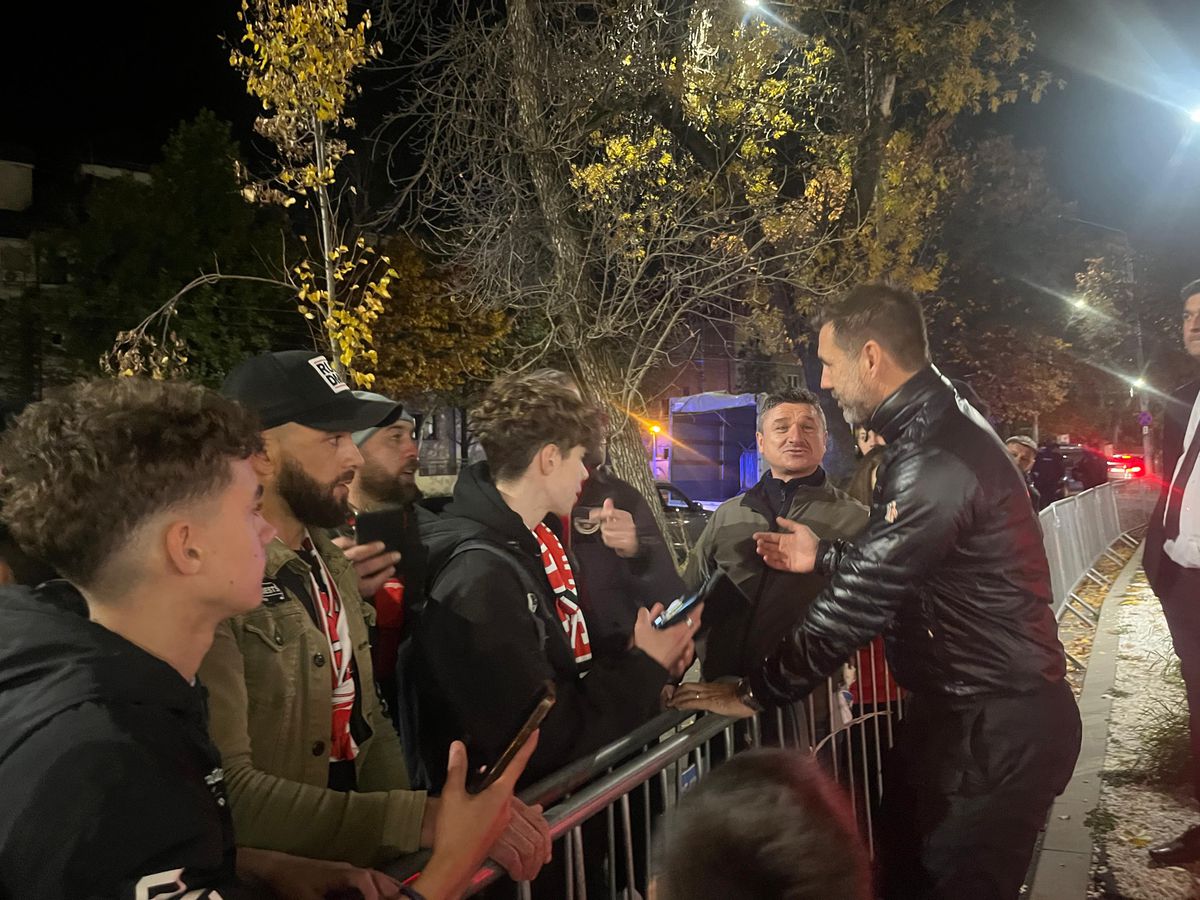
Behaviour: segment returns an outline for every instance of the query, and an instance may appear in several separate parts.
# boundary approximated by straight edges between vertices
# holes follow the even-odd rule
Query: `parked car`
[[[667,522],[668,530],[667,538],[677,559],[682,562],[703,531],[711,512],[707,510],[691,499],[680,489],[670,482],[658,481],[656,485]]]
[[[1110,481],[1125,481],[1145,477],[1145,462],[1143,456],[1124,453],[1120,453],[1110,458],[1108,462],[1108,476]]]

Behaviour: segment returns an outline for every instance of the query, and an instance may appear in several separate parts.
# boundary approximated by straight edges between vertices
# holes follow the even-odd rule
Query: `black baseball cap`
[[[291,422],[326,432],[355,432],[376,426],[399,408],[400,404],[390,401],[358,398],[323,354],[304,350],[265,353],[246,359],[229,372],[222,386],[221,393],[258,414],[263,428],[269,429]]]

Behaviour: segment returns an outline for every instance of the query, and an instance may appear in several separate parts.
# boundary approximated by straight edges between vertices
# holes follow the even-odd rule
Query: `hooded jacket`
[[[851,653],[882,631],[889,663],[899,684],[913,692],[957,699],[1032,693],[1065,677],[1065,658],[1051,606],[1049,570],[1038,525],[1022,476],[995,432],[931,365],[917,373],[879,406],[868,426],[886,440],[867,528],[852,542],[820,541],[816,570],[832,577],[829,586],[816,597],[805,616],[750,679],[756,698],[777,703],[801,697]]]
[[[418,694],[421,751],[434,785],[444,782],[446,749],[455,738],[465,741],[473,766],[494,763],[517,732],[539,687],[547,680],[554,682],[558,701],[541,726],[539,743],[522,780],[527,784],[624,735],[658,713],[660,693],[669,678],[666,670],[639,650],[593,660],[586,672],[578,665],[555,610],[554,595],[544,571],[537,539],[495,489],[486,463],[477,463],[460,473],[452,502],[439,520],[422,524],[422,538],[430,554],[426,604],[415,629],[410,679]],[[485,540],[500,550],[470,549],[456,555],[455,550],[468,540]]]
[[[0,897],[24,900],[72,900],[76,898],[145,898],[171,887],[196,899],[238,896],[235,872],[236,853],[219,755],[207,736],[202,688],[188,684],[171,666],[81,615],[82,599],[66,582],[51,582],[38,589],[8,588],[0,590],[0,797]]]

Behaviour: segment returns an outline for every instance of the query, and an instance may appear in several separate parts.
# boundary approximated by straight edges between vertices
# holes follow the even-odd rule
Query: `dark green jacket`
[[[809,605],[827,581],[820,575],[783,573],[769,569],[757,554],[753,533],[778,529],[765,488],[769,474],[750,490],[723,503],[713,515],[688,558],[683,576],[687,589],[696,590],[717,567],[725,570],[749,600],[750,606],[739,614],[731,614],[709,628],[699,649],[705,680],[750,673],[787,633],[790,627],[803,617]],[[867,524],[868,509],[826,482],[819,486],[798,485],[785,517],[804,524],[823,539],[849,539]]]
[[[209,693],[209,731],[221,753],[238,845],[374,866],[419,848],[426,793],[411,790],[400,741],[376,694],[368,633],[375,612],[360,600],[354,569],[342,553],[319,528],[309,531],[337,587],[348,623],[354,653],[361,718],[368,732],[358,738],[357,791],[343,792],[328,788],[332,682],[328,663],[329,641],[315,623],[299,594],[309,583],[308,564],[277,539],[268,545],[262,607],[222,623],[198,674]]]

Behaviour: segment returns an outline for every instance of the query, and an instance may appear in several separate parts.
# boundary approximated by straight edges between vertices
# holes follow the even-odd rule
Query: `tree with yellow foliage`
[[[244,0],[237,18],[245,26],[238,45],[231,50],[230,63],[245,78],[247,93],[261,101],[264,113],[255,121],[255,130],[275,145],[277,169],[268,181],[246,181],[246,198],[288,206],[300,202],[313,213],[316,239],[308,257],[291,267],[299,298],[299,312],[322,330],[334,363],[350,374],[359,386],[371,386],[377,357],[371,329],[385,308],[396,273],[386,256],[378,256],[342,213],[344,193],[355,189],[338,180],[337,167],[351,151],[338,131],[356,126],[346,111],[348,102],[362,90],[353,84],[354,73],[380,53],[380,45],[367,39],[371,23],[369,11],[353,23],[349,20],[347,0]]]
[[[402,236],[381,239],[380,248],[390,259],[396,274],[394,291],[398,302],[387,304],[373,327],[378,347],[378,361],[375,369],[377,389],[392,397],[407,400],[443,399],[458,392],[468,382],[484,378],[498,360],[490,359],[509,332],[509,318],[503,311],[482,309],[472,313],[466,299],[456,294],[452,273],[441,272],[416,244]]]
[[[618,473],[654,497],[633,413],[642,407],[640,388],[649,371],[686,353],[704,324],[734,325],[778,342],[799,335],[811,308],[857,279],[889,275],[924,291],[936,285],[941,266],[935,239],[942,206],[959,162],[950,138],[955,118],[1041,92],[1049,78],[1021,70],[1033,38],[1012,3],[851,0],[770,6],[761,16],[730,0],[603,0],[582,6],[566,0],[509,0],[501,7],[462,1],[426,5],[423,78],[401,118],[421,123],[407,136],[423,146],[424,167],[412,188],[425,224],[443,239],[438,251],[462,270],[478,307],[509,310],[537,338],[513,349],[520,365],[559,361],[574,370],[584,391],[608,405],[616,432],[610,443]],[[389,24],[404,20],[395,5]]]

